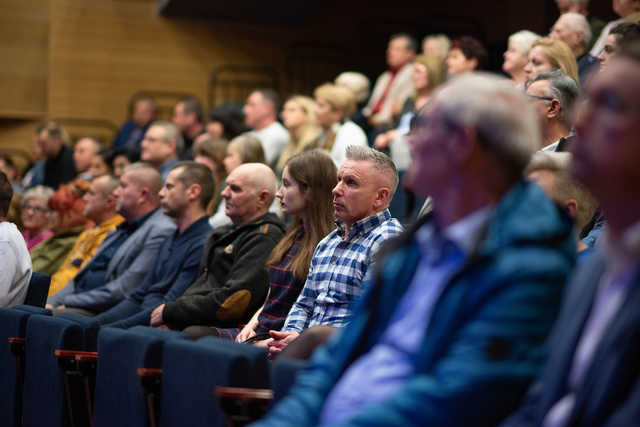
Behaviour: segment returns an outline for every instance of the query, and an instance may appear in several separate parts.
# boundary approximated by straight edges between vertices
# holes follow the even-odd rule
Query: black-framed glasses
[[[551,101],[554,99],[553,97],[541,96],[526,94],[529,98],[538,100]]]

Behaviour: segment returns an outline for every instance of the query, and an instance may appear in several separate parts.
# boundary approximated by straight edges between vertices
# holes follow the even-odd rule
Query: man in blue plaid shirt
[[[333,202],[337,228],[322,240],[315,249],[305,286],[289,313],[282,331],[271,331],[272,341],[268,342],[270,357],[278,353],[304,330],[315,325],[342,327],[348,323],[353,300],[363,293],[362,283],[374,259],[375,252],[383,241],[401,232],[403,227],[389,212],[388,207],[398,184],[398,175],[395,165],[387,155],[368,147],[350,146],[347,150],[347,159],[338,170],[338,183],[333,190]]]

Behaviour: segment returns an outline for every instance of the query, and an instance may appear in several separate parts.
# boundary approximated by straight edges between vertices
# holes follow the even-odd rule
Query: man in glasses
[[[572,139],[570,114],[575,102],[579,95],[580,91],[578,84],[570,77],[564,74],[560,69],[548,72],[543,72],[525,82],[526,93],[532,101],[536,111],[542,131],[541,150],[556,152],[567,151]]]

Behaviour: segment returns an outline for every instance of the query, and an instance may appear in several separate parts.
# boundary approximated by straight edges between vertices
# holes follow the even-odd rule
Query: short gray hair
[[[434,97],[445,118],[456,125],[471,126],[475,129],[482,145],[502,165],[502,171],[512,179],[519,179],[531,156],[539,148],[540,130],[537,116],[533,107],[522,91],[517,89],[510,80],[489,73],[475,72],[458,76],[439,89]]]
[[[541,37],[540,35],[528,30],[521,30],[509,36],[508,41],[509,44],[513,44],[518,51],[522,54],[526,56],[530,50],[532,45],[535,41]]]
[[[176,152],[178,155],[181,154],[184,149],[184,139],[181,133],[175,125],[169,122],[165,121],[154,121],[150,127],[157,126],[163,128],[166,141],[173,140],[175,141],[176,148]]]
[[[569,12],[560,16],[559,20],[565,20],[567,24],[572,31],[581,32],[583,33],[583,44],[585,47],[589,45],[592,37],[592,34],[590,26],[585,16],[581,14],[573,12]]]
[[[525,88],[538,81],[549,81],[549,93],[545,94],[559,100],[561,109],[559,118],[563,123],[570,127],[570,112],[580,95],[580,88],[575,80],[564,73],[561,69],[551,71],[543,72],[525,82]]]
[[[47,204],[49,200],[54,193],[54,189],[47,186],[39,185],[27,190],[24,194],[22,198],[24,203],[28,200],[35,199],[44,199]]]
[[[425,37],[422,42],[424,44],[427,40],[432,41],[436,43],[441,51],[441,55],[444,59],[446,57],[450,49],[451,45],[451,41],[447,35],[443,34],[433,34]]]
[[[386,176],[390,186],[390,194],[389,201],[393,198],[399,181],[397,168],[391,158],[382,152],[369,147],[351,145],[346,148],[346,157],[348,160],[363,161],[369,161],[373,163],[375,169]]]

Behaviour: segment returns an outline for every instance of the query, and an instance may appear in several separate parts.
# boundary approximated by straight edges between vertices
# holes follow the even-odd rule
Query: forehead
[[[391,40],[389,42],[389,47],[391,48],[395,48],[406,49],[407,47],[407,40],[403,37],[398,37]]]
[[[543,47],[539,46],[534,46],[529,52],[529,56],[532,57],[540,58],[545,59],[546,57]]]
[[[244,171],[242,167],[240,167],[233,170],[226,180],[227,183],[238,186],[242,188],[246,186],[248,182],[248,173]]]
[[[167,177],[166,182],[168,182],[175,183],[179,178],[182,172],[183,168],[179,168],[175,169],[172,169],[169,173]]]
[[[263,101],[263,97],[261,93],[259,92],[254,92],[250,94],[247,100],[247,103],[258,104],[262,102]]]
[[[617,46],[618,36],[619,35],[613,34],[608,34],[605,40],[605,44],[611,45],[613,46]]]
[[[534,94],[538,94],[546,91],[549,87],[550,82],[547,80],[539,80],[529,85],[527,89],[526,90],[527,93]]]
[[[367,160],[359,160],[347,159],[341,166],[338,171],[338,175],[343,177],[346,176],[357,176],[370,175],[372,168],[372,162]]]
[[[146,134],[157,138],[160,137],[164,137],[165,132],[163,127],[155,125],[156,126],[152,126],[148,129]]]

